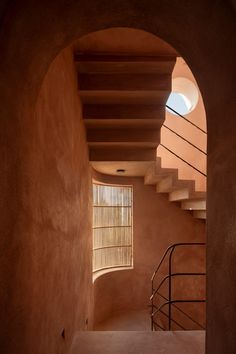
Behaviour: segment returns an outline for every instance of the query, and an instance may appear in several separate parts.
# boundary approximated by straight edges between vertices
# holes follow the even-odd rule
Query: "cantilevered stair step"
[[[133,104],[152,105],[156,104],[163,105],[163,103],[167,101],[171,90],[131,90],[127,91],[117,90],[80,90],[79,94],[83,104]]]
[[[167,74],[171,73],[174,67],[176,60],[176,58],[172,56],[152,56],[130,55],[118,54],[116,55],[107,53],[91,54],[75,53],[75,59],[77,70],[81,73],[124,73],[141,74],[139,73],[160,74]]]
[[[151,167],[147,172],[144,177],[144,184],[148,185],[152,185],[157,184],[165,178],[169,177],[167,176],[172,176],[174,177],[172,181],[173,183],[176,178],[177,178],[178,174],[178,170],[173,168],[172,169],[168,168],[161,168]]]
[[[170,168],[172,169],[166,168],[162,168],[161,165],[161,158],[158,156],[156,156],[155,161],[148,169],[144,177],[144,184],[149,185],[154,185],[158,183],[163,177],[167,177],[170,174],[175,174],[177,179],[178,174],[178,170],[176,169]]]
[[[177,189],[169,193],[169,201],[182,201],[190,199],[193,200],[205,199],[206,197],[206,192],[196,192],[194,189],[194,181],[190,181],[188,182],[193,182],[192,187],[190,183],[187,187],[181,189]]]
[[[169,201],[178,201],[190,199],[205,199],[206,197],[206,192],[196,192],[195,189],[195,181],[191,180],[177,180],[177,181],[173,187],[173,191],[169,193]]]
[[[194,218],[202,219],[206,219],[206,210],[194,210],[193,213]]]
[[[184,187],[186,188],[178,189],[177,189],[169,193],[169,201],[173,202],[178,201],[186,200],[190,198],[191,192],[190,188],[188,187]]]
[[[124,145],[128,146],[131,145],[138,146],[157,147],[160,137],[160,130],[153,130],[139,129],[87,129],[87,139],[89,146],[100,146],[104,145],[109,146],[113,145],[120,146]]]
[[[206,210],[206,200],[204,199],[193,199],[195,200],[190,200],[182,201],[181,204],[181,208],[185,210]]]
[[[156,192],[161,193],[169,193],[171,190],[172,192],[173,186],[177,177],[176,174],[169,174],[169,175],[163,178],[157,183],[156,188]]]
[[[177,178],[174,182],[172,187],[172,191],[171,189],[170,194],[173,193],[173,199],[175,191],[176,193],[175,195],[177,196],[177,191],[180,190],[180,191],[186,189],[189,191],[190,195],[195,189],[195,181],[193,180],[187,180],[179,179]]]
[[[160,129],[165,117],[165,105],[171,90],[171,76],[176,60],[174,56],[169,57],[126,55],[113,55],[98,53],[89,54],[76,53],[75,58],[78,74],[78,83],[79,93],[83,106],[83,116],[87,132],[87,138],[89,149],[90,161],[104,162],[109,161],[156,161],[156,151],[160,138]]]
[[[169,90],[171,83],[171,74],[134,74],[126,73],[128,74],[118,73],[111,73],[107,74],[101,73],[91,73],[89,74],[79,74],[79,86],[80,90],[96,91],[97,90],[105,91],[109,90],[116,91],[116,90],[123,91],[156,91]]]
[[[84,119],[84,122],[87,129],[95,129],[99,130],[104,129],[145,129],[151,129],[155,130],[158,129],[159,131],[162,125],[162,121],[158,119]]]
[[[138,119],[146,120],[147,119],[153,119],[157,120],[161,123],[163,123],[165,116],[165,107],[163,102],[162,105],[157,105],[157,103],[153,104],[145,104],[143,105],[138,102],[135,104],[85,104],[83,106],[83,119],[101,119],[105,120],[116,119],[122,120],[123,119],[127,120]]]
[[[119,147],[115,146],[111,147],[108,148],[107,146],[101,147],[93,147],[91,146],[89,150],[89,155],[90,161],[146,161],[153,161],[155,160],[156,152],[156,148],[146,148],[138,146],[132,147],[131,146],[123,147],[119,146]]]

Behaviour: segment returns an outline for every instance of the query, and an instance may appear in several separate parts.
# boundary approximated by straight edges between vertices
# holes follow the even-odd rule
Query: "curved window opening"
[[[132,186],[115,186],[99,184],[94,183],[93,186],[93,272],[112,268],[131,267],[133,258],[132,253]]]
[[[172,82],[172,91],[168,99],[167,104],[170,107],[177,112],[182,115],[186,115],[190,113],[195,109],[198,102],[199,96],[198,89],[194,83],[188,79],[187,79],[183,77],[177,77],[179,78],[174,78]],[[173,114],[175,115],[177,114],[167,108],[168,111]]]

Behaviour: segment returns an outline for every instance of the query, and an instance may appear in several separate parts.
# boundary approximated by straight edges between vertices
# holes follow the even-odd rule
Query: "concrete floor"
[[[205,331],[200,331],[152,332],[124,331],[116,332],[108,331],[97,332],[78,332],[75,337],[69,354],[205,354]]]
[[[115,314],[108,319],[98,324],[94,327],[94,330],[99,331],[151,331],[151,325],[150,314],[148,309],[144,310],[138,311],[137,310],[133,311],[126,311],[118,313]]]

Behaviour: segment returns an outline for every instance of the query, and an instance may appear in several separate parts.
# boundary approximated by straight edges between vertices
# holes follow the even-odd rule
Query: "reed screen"
[[[114,186],[97,184],[93,184],[93,272],[108,268],[132,266],[132,186]]]

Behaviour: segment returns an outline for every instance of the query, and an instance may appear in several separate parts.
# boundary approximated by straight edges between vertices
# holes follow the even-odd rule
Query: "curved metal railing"
[[[172,299],[172,280],[174,277],[178,277],[182,276],[187,277],[194,276],[201,277],[207,275],[203,272],[172,272],[172,260],[175,249],[179,247],[202,247],[206,244],[197,242],[193,243],[185,242],[187,243],[177,243],[172,245],[168,247],[160,261],[158,266],[154,272],[151,281],[151,285],[152,291],[150,299],[151,303],[151,327],[153,331],[157,327],[165,331],[165,328],[159,324],[156,320],[157,315],[161,313],[165,315],[168,319],[168,330],[172,330],[172,322],[176,324],[180,329],[186,329],[177,320],[172,317],[172,306],[175,306],[176,309],[180,311],[202,329],[204,327],[200,324],[184,311],[175,305],[181,303],[204,303],[206,299]],[[156,287],[154,284],[155,279],[164,261],[168,256],[168,274],[159,282]],[[161,287],[167,282],[168,280],[168,297],[163,296],[160,292]],[[156,306],[154,302],[157,296],[160,296],[166,300],[166,301],[159,306]],[[169,308],[167,313],[163,311],[166,306]]]

